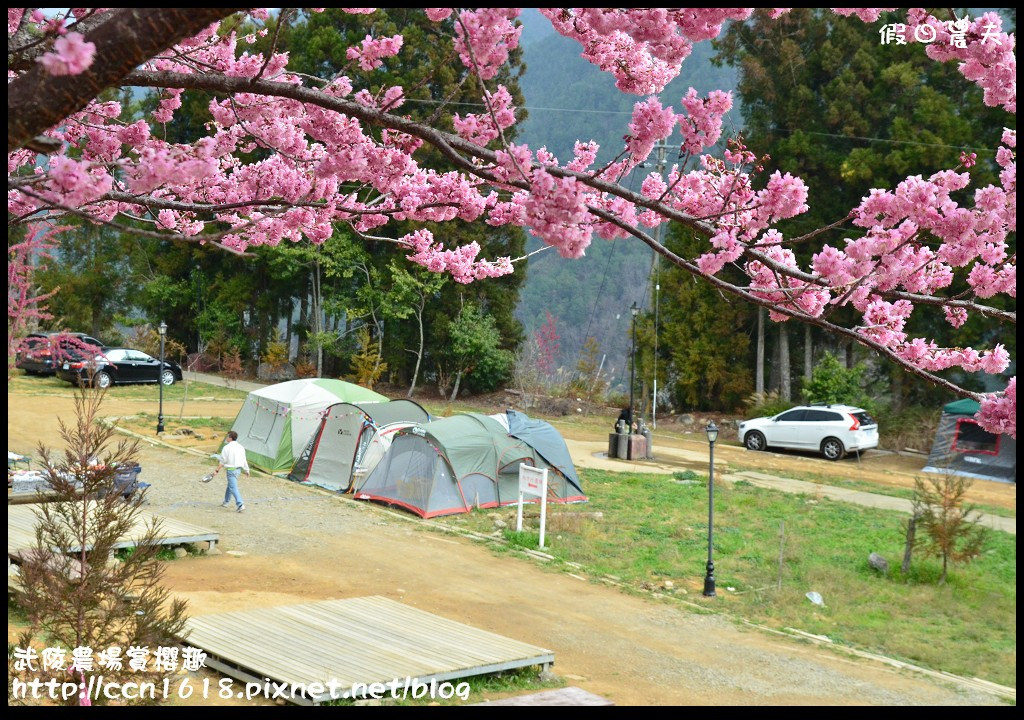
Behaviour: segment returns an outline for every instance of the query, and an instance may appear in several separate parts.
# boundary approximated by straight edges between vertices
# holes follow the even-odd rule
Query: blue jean
[[[226,469],[227,485],[224,501],[227,504],[233,496],[238,507],[244,505],[243,500],[238,487],[238,480],[241,470],[237,469]]]

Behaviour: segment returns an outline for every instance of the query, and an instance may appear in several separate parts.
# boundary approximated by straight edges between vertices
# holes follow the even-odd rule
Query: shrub
[[[814,368],[811,379],[803,387],[803,399],[807,403],[847,404],[874,410],[872,400],[864,388],[866,368],[862,363],[852,368],[847,368],[834,353],[826,353]]]

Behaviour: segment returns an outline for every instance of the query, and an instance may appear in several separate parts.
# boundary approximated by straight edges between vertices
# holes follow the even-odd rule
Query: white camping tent
[[[231,428],[238,433],[238,440],[245,447],[249,464],[269,472],[288,471],[306,445],[310,436],[319,426],[326,408],[341,402],[387,403],[389,398],[357,385],[334,379],[302,379],[275,384],[250,393]]]

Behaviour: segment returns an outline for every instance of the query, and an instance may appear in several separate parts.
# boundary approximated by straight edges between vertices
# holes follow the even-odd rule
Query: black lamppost
[[[639,313],[639,308],[635,300],[631,307],[632,323],[631,365],[630,394],[630,426],[627,430],[627,434],[632,434],[633,430],[632,425],[635,420],[634,412],[635,358],[636,330],[636,320]]]
[[[161,321],[158,330],[160,341],[160,360],[158,374],[159,396],[159,410],[157,430],[158,435],[164,432],[164,427],[162,407],[163,401],[163,391],[164,383],[163,379],[165,367],[164,366],[165,340],[167,327],[165,322]]]
[[[708,486],[709,491],[708,534],[708,547],[706,572],[703,595],[709,597],[716,597],[712,549],[713,537],[713,497],[714,447],[719,431],[713,420],[706,426],[706,433],[710,448],[710,464]]]

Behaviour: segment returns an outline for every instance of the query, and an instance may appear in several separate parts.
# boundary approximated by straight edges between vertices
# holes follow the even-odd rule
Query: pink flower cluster
[[[430,20],[434,22],[440,22],[450,17],[453,11],[451,8],[424,8],[425,13]]]
[[[455,47],[464,65],[485,80],[493,78],[507,59],[509,51],[518,46],[521,27],[515,27],[512,22],[519,14],[519,8],[484,8],[476,10],[466,10],[460,13],[456,28]]]
[[[990,432],[998,434],[1007,434],[1016,439],[1016,376],[1010,379],[1007,387],[1003,393],[984,395],[980,403],[981,407],[977,417],[980,425]]]
[[[634,9],[572,8],[562,9],[549,8],[541,10],[558,32],[581,43],[584,58],[616,77],[616,87],[625,92],[644,95],[659,93],[679,72],[682,62],[691,52],[693,42],[717,37],[725,21],[746,19],[752,13],[750,8],[695,8],[675,9],[653,8]]]
[[[452,119],[455,130],[462,137],[482,146],[499,137],[500,131],[510,127],[516,123],[515,108],[511,95],[504,85],[499,85],[494,93],[487,92],[485,96],[485,103],[490,111],[482,114],[468,114],[463,119],[458,113],[454,114]]]
[[[359,66],[365,71],[376,69],[383,64],[382,58],[397,56],[402,46],[404,40],[400,34],[389,37],[374,38],[368,34],[359,47],[348,47],[346,57],[350,60],[359,60]]]
[[[524,222],[531,227],[537,236],[557,249],[560,255],[567,258],[578,258],[583,256],[591,241],[593,220],[586,207],[586,187],[572,177],[558,178],[543,169],[537,169],[532,176],[531,191],[523,204]]]
[[[629,126],[626,148],[631,156],[631,164],[638,164],[647,158],[657,142],[666,138],[672,133],[677,116],[671,108],[662,108],[660,100],[655,96],[634,104],[633,116]]]
[[[447,272],[459,283],[468,284],[474,280],[511,274],[513,270],[512,261],[507,257],[499,258],[495,261],[477,260],[480,248],[476,241],[452,250],[445,249],[441,243],[434,242],[432,233],[428,230],[418,230],[401,238],[415,253],[407,257],[412,261],[434,272]]]
[[[721,135],[722,117],[732,108],[732,98],[730,93],[716,90],[710,92],[706,99],[700,98],[695,89],[691,87],[681,102],[688,113],[687,117],[679,116],[679,124],[683,139],[683,149],[687,152],[697,154],[717,143]]]
[[[57,76],[64,75],[78,75],[85,71],[93,62],[96,47],[94,43],[85,41],[83,36],[76,32],[69,32],[65,36],[57,38],[54,43],[52,51],[43,54],[39,59],[39,63],[46,69],[49,74]]]

